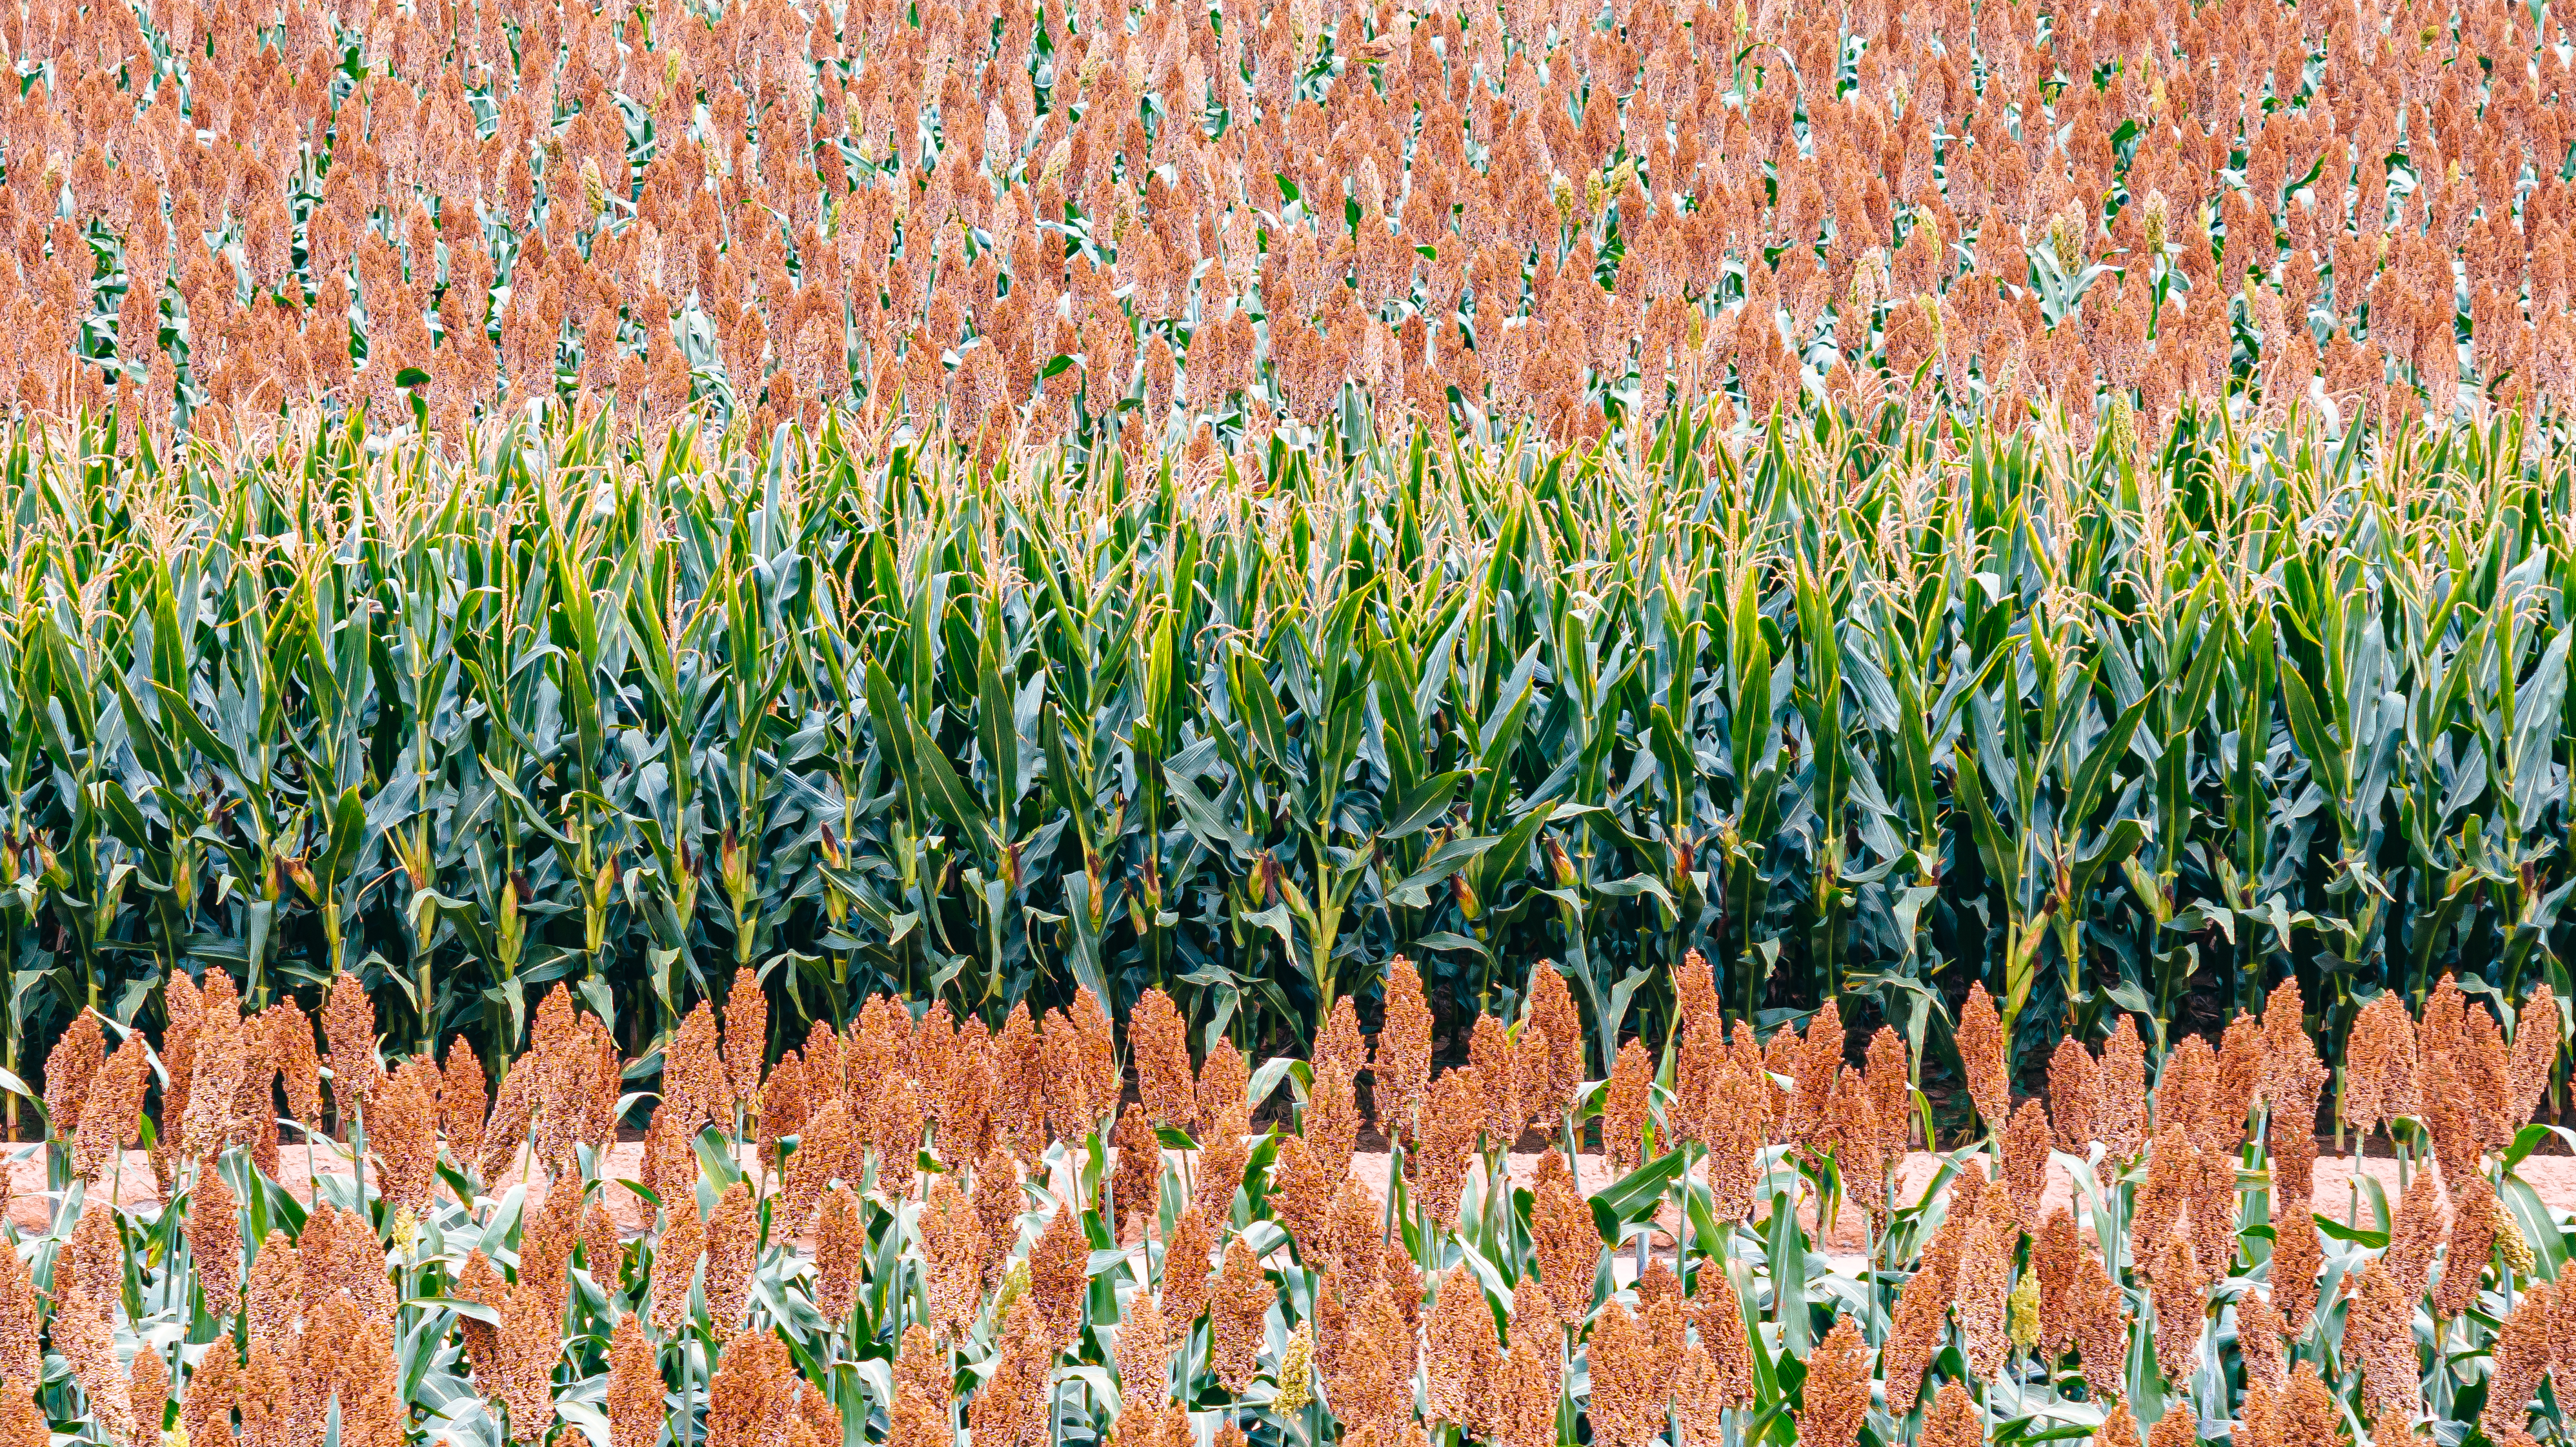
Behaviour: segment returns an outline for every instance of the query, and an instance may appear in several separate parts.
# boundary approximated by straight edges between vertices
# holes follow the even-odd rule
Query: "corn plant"
[[[2332,1042],[2378,993],[2419,1000],[2443,974],[2505,998],[2566,977],[2565,463],[2512,431],[2412,435],[2356,458],[2309,434],[2180,427],[2155,457],[1952,427],[1881,435],[1787,420],[1757,440],[1677,422],[1645,449],[1477,445],[1425,431],[1268,452],[1257,476],[1040,448],[989,474],[943,446],[845,433],[627,433],[604,419],[501,431],[461,460],[322,423],[253,453],[165,452],[103,430],[21,429],[0,482],[15,541],[5,648],[12,1068],[27,1074],[78,1011],[158,1031],[166,981],[224,971],[257,1008],[354,972],[413,1049],[465,1032],[495,1065],[524,1044],[533,998],[563,981],[639,1055],[743,976],[775,1002],[773,1051],[887,988],[997,1025],[1012,1006],[1168,990],[1199,1035],[1294,1045],[1406,951],[1452,1020],[1517,1009],[1529,959],[1563,962],[1600,1077],[1627,1033],[1671,1029],[1677,963],[1701,951],[1730,1010],[1762,1025],[1828,1001],[1875,1009],[1939,1067],[1969,983],[1994,992],[2020,1068],[2133,1012],[2168,1044],[2186,1015],[2302,981]]]

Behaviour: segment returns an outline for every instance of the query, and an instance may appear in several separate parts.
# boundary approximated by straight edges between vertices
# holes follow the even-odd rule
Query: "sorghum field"
[[[738,972],[722,1017],[701,1002],[665,1045],[639,1179],[601,1171],[629,1097],[608,1029],[554,988],[491,1106],[471,1044],[385,1066],[363,983],[341,976],[315,1024],[291,999],[247,1015],[227,973],[172,974],[161,1048],[83,1014],[48,1063],[45,1200],[52,1224],[0,1259],[0,1436],[34,1447],[54,1428],[126,1445],[173,1421],[171,1442],[539,1442],[762,1444],[990,1444],[1390,1441],[1803,1443],[2044,1441],[2179,1444],[2238,1433],[2266,1446],[2439,1438],[2522,1447],[2560,1428],[2551,1374],[2566,1369],[2568,1231],[2513,1168],[2563,1128],[2532,1123],[2560,1055],[2560,1007],[2543,986],[2522,1002],[2512,1040],[2446,976],[2417,1018],[2382,992],[2357,1021],[2335,1111],[2363,1139],[2381,1126],[2414,1167],[2394,1205],[2377,1185],[2346,1226],[2312,1212],[2322,1066],[2297,986],[2165,1052],[2150,1095],[2145,1042],[2124,1014],[2098,1055],[2068,1037],[2047,1065],[2048,1102],[2014,1102],[1999,1016],[1971,985],[1955,1041],[1981,1139],[1948,1155],[1917,1200],[1894,1199],[1889,1181],[1923,1108],[1906,1042],[1882,1024],[1855,1070],[1836,1004],[1768,1037],[1727,1021],[1696,957],[1675,973],[1682,1023],[1661,1055],[1631,1039],[1605,1082],[1585,1082],[1582,1013],[1556,972],[1538,969],[1523,1018],[1479,1017],[1462,1064],[1433,1075],[1435,1019],[1413,966],[1397,957],[1373,1043],[1343,995],[1306,1060],[1251,1067],[1221,1038],[1198,1067],[1174,1001],[1149,987],[1120,1033],[1088,990],[1038,1024],[1023,1002],[998,1030],[881,996],[764,1068],[769,1016],[751,971]],[[362,1164],[301,1203],[272,1180],[283,1152],[325,1131],[328,1104]],[[131,1140],[157,1078],[156,1190],[107,1200],[93,1174]],[[1794,1203],[1856,1203],[1870,1222],[1866,1256],[1837,1262],[1815,1252]],[[1398,1163],[1383,1199],[1352,1174],[1362,1075]],[[1576,1119],[1593,1114],[1616,1181],[1587,1198],[1575,1188]],[[1541,1156],[1527,1188],[1498,1173],[1502,1152],[1534,1131]],[[1256,1133],[1249,1106],[1284,1092],[1299,1108]],[[2072,1205],[2041,1211],[2052,1164],[2073,1177]],[[632,1240],[610,1213],[632,1195],[654,1227]]]
[[[1082,5],[532,0],[15,0],[0,17],[0,237],[0,1084],[12,1155],[0,1276],[0,1447],[1332,1447],[2531,1447],[2570,1439],[2555,1373],[2576,1370],[2575,1218],[2525,1178],[2567,1151],[2576,369],[2570,290],[2571,39],[2560,7],[2509,0],[1938,0],[1925,4]],[[2321,1201],[2320,1153],[2397,1159]]]

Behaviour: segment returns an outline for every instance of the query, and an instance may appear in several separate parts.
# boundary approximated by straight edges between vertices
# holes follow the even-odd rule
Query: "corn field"
[[[2570,466],[2513,430],[2400,431],[2387,446],[2207,421],[2148,453],[2054,433],[1793,423],[1733,436],[1702,411],[1633,446],[1481,445],[1426,429],[1330,436],[1206,471],[1063,448],[988,474],[953,449],[824,427],[751,443],[690,425],[623,439],[604,423],[504,429],[465,459],[326,420],[251,453],[30,425],[13,432],[0,490],[11,558],[0,644],[7,1067],[27,1078],[78,1012],[158,1033],[171,981],[229,974],[253,1012],[356,974],[407,1050],[466,1035],[495,1067],[523,1046],[534,1000],[560,981],[641,1061],[703,1000],[752,982],[772,1004],[770,1054],[883,990],[987,1023],[1089,990],[1122,1016],[1145,987],[1167,991],[1196,1042],[1303,1055],[1343,998],[1376,1012],[1385,960],[1419,960],[1451,1054],[1477,1014],[1515,1012],[1548,961],[1575,990],[1591,1079],[1629,1035],[1674,1032],[1677,964],[1699,951],[1730,1014],[1768,1030],[1830,1001],[1889,1020],[1946,1077],[1969,983],[1995,995],[2017,1071],[2132,1014],[2158,1052],[2295,978],[2336,1061],[2364,1004],[2393,993],[2416,1005],[2445,974],[2501,1006],[2544,982],[2566,1000]]]
[[[2385,1130],[2405,1186],[2352,1185],[2344,1222],[2315,1212],[2318,1106],[2328,1079],[2296,984],[2150,1064],[2128,1015],[2097,1054],[2069,1038],[2050,1062],[2048,1100],[2014,1100],[1994,1003],[1972,988],[1959,1033],[1978,1136],[1902,1191],[1897,1166],[1928,1107],[1898,1032],[1879,1025],[1857,1069],[1835,1005],[1764,1039],[1725,1013],[1702,961],[1682,966],[1682,1027],[1664,1053],[1627,1041],[1606,1080],[1586,1079],[1582,1014],[1562,978],[1542,970],[1518,1016],[1479,1015],[1465,1064],[1433,1075],[1434,1022],[1419,973],[1399,956],[1373,1042],[1343,994],[1308,1061],[1251,1063],[1222,1038],[1197,1063],[1175,1002],[1145,991],[1124,1040],[1088,990],[1038,1023],[1024,1004],[998,1030],[881,996],[764,1067],[770,1020],[756,984],[694,1008],[667,1048],[639,1170],[611,1170],[624,1070],[606,1025],[555,986],[490,1105],[472,1046],[387,1062],[362,982],[336,980],[316,1024],[290,1001],[249,1013],[227,974],[173,978],[174,1023],[158,1047],[85,1014],[48,1062],[44,1189],[0,1260],[0,1436],[13,1446],[180,1444],[592,1443],[592,1447],[1323,1443],[1786,1444],[2249,1441],[2275,1447],[2451,1441],[2519,1447],[2562,1434],[2570,1225],[2516,1171],[2562,1127],[2534,1123],[2564,1032],[2546,986],[2519,1003],[2511,1033],[2445,976],[2416,1018],[2389,993],[2366,1010],[2335,1111],[2364,1140]],[[1364,1073],[1376,1124],[1397,1147],[1380,1192],[1353,1172]],[[301,1200],[277,1181],[282,1151],[351,1162]],[[1829,1256],[1801,1222],[1839,1220],[1846,1202],[1867,1219],[1866,1250]],[[141,1136],[154,1169],[129,1196],[123,1156]],[[1499,1168],[1524,1138],[1539,1149],[1525,1186]]]

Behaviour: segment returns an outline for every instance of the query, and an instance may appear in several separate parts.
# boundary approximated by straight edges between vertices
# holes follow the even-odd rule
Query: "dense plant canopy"
[[[344,10],[306,0],[39,0],[5,22],[18,93],[0,98],[0,230],[17,243],[4,344],[17,401],[58,411],[119,398],[128,416],[222,433],[315,398],[399,413],[408,393],[445,434],[565,392],[660,415],[694,404],[776,421],[846,404],[943,424],[986,448],[1118,425],[1133,446],[1236,444],[1334,415],[1351,383],[1382,407],[1479,428],[1528,417],[1560,440],[1711,397],[1756,420],[1776,406],[1986,411],[2013,425],[2038,401],[2089,433],[2105,402],[2159,431],[2185,405],[2450,420],[2495,402],[2563,415],[2576,398],[2569,282],[2570,57],[2561,13],[2503,0],[2172,4],[2090,9],[2043,4],[1536,3],[1422,9],[1317,3],[911,5],[430,3]]]
[[[2556,454],[2526,464],[2512,427],[2332,446],[2310,434],[2183,427],[2155,454],[1948,428],[1865,433],[1824,420],[1737,438],[1683,418],[1636,447],[1481,446],[1418,430],[1282,444],[1238,467],[1134,469],[1115,451],[1030,453],[995,477],[942,448],[789,430],[773,438],[510,429],[462,461],[327,425],[251,453],[103,453],[105,433],[20,432],[0,493],[12,536],[0,732],[15,890],[0,901],[16,981],[9,1042],[27,1071],[77,1009],[157,1030],[166,978],[227,970],[256,1010],[350,970],[412,1049],[464,1032],[494,1061],[518,1049],[536,993],[564,980],[637,1056],[746,970],[773,999],[780,1045],[881,988],[987,1021],[1091,987],[1121,1016],[1144,986],[1168,989],[1196,1034],[1302,1055],[1331,1008],[1409,951],[1451,1030],[1517,1007],[1534,965],[1557,961],[1576,990],[1593,1079],[1628,1033],[1663,1039],[1677,1005],[1670,967],[1700,950],[1731,1013],[1768,1025],[1830,999],[1878,1011],[1947,1072],[1955,1010],[1971,980],[1995,994],[2025,1071],[2066,1031],[2095,1042],[2125,1010],[2162,1046],[2292,977],[2315,999],[2331,1053],[2373,994],[2422,995],[2443,973],[2511,999],[2545,978],[2565,995],[2569,471]]]
[[[2553,1374],[2576,1367],[2568,1221],[2525,1178],[2562,1102],[2571,863],[2571,55],[2559,10],[2498,0],[1708,4],[856,4],[36,0],[0,17],[0,414],[0,1087],[21,1155],[0,1273],[0,1447],[502,1447],[1063,1447],[1986,1447],[2090,1437],[2103,1447],[2524,1447],[2568,1435]],[[2318,1162],[2321,1132],[2395,1150],[2399,1192]]]
[[[1584,1080],[1581,1015],[1563,979],[1542,969],[1518,1018],[1478,1016],[1466,1064],[1432,1074],[1433,1023],[1417,972],[1398,957],[1374,1041],[1343,995],[1307,1062],[1251,1064],[1221,1039],[1196,1067],[1179,1010],[1149,988],[1124,1039],[1089,990],[1039,1024],[1023,1004],[997,1030],[882,996],[763,1068],[770,1015],[747,972],[718,1011],[700,1002],[661,1052],[661,1091],[639,1160],[614,1143],[623,1071],[607,1029],[555,987],[491,1105],[471,1046],[386,1063],[360,981],[341,976],[316,1023],[290,1002],[245,1015],[227,974],[171,981],[173,1022],[158,1052],[85,1014],[48,1062],[46,1192],[0,1264],[0,1433],[136,1447],[172,1419],[187,1443],[538,1443],[823,1447],[1110,1443],[1476,1441],[1517,1444],[1792,1441],[1814,1447],[2035,1440],[2199,1442],[2210,1428],[2285,1447],[2437,1434],[2511,1447],[2560,1428],[2568,1229],[2517,1171],[2554,1127],[2533,1124],[2564,1034],[2545,987],[2520,1002],[2510,1031],[2445,977],[2416,1019],[2389,993],[2373,1001],[2344,1066],[2339,1121],[2402,1147],[2397,1204],[2374,1177],[2320,1204],[2316,1111],[2328,1078],[2295,984],[2150,1066],[2129,1016],[2096,1053],[2067,1040],[2049,1063],[2049,1102],[2012,1100],[1998,1015],[1972,988],[1959,1037],[1979,1142],[1898,1170],[1924,1102],[1897,1031],[1878,1026],[1857,1069],[1835,1005],[1765,1040],[1725,1014],[1697,957],[1679,966],[1683,1027],[1662,1067],[1630,1040],[1606,1082]],[[325,1174],[308,1203],[283,1190],[280,1126],[325,1133],[323,1084],[359,1169]],[[1378,1128],[1399,1146],[1379,1192],[1353,1170],[1364,1082]],[[122,1165],[160,1075],[150,1172]],[[1539,1147],[1525,1186],[1500,1167],[1525,1136]],[[1256,1131],[1252,1109],[1285,1094],[1297,1108]],[[1864,1229],[1825,1255],[1847,1204]]]

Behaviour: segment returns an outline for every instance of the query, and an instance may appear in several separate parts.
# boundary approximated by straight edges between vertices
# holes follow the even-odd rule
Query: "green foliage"
[[[1533,961],[1559,961],[1585,1014],[1598,1073],[1624,1031],[1665,1029],[1673,963],[1704,951],[1730,1009],[1782,1018],[1833,994],[1869,998],[1923,1048],[1972,978],[1995,990],[2027,1065],[2065,1028],[2096,1035],[2116,1008],[2165,1026],[2297,974],[2331,1038],[2358,999],[2458,972],[2470,990],[2565,984],[2569,466],[2506,418],[2484,430],[2329,443],[2190,418],[2154,453],[2030,432],[1866,430],[1829,417],[1743,441],[1683,417],[1638,451],[1488,446],[1430,436],[1326,435],[1233,461],[1135,470],[1117,455],[1038,451],[988,471],[950,448],[843,432],[623,437],[602,420],[501,433],[461,462],[348,425],[226,454],[138,452],[103,428],[12,433],[0,493],[9,533],[0,710],[9,1066],[25,1072],[78,1007],[153,1026],[168,969],[233,971],[250,1006],[357,969],[406,1049],[463,1030],[487,1055],[515,1045],[541,989],[563,979],[640,1054],[737,969],[758,970],[788,1037],[880,988],[998,1019],[1091,983],[1120,1007],[1150,983],[1171,989],[1199,1035],[1289,1050],[1404,951],[1454,1011],[1510,1009]]]

